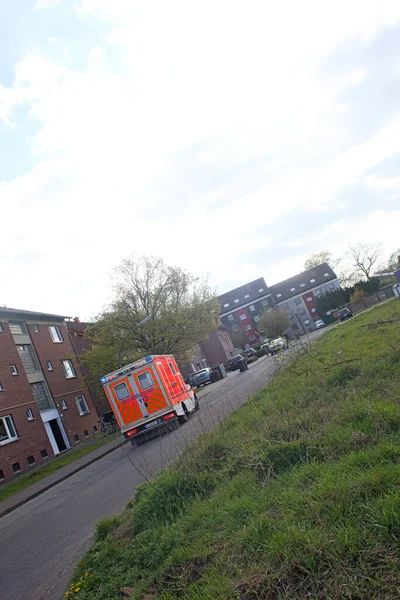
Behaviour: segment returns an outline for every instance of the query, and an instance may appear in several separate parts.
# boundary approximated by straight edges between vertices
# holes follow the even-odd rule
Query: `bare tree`
[[[353,273],[359,276],[364,277],[369,281],[371,278],[373,269],[378,263],[382,254],[381,244],[367,244],[359,243],[353,246],[350,246],[347,255],[351,262]]]
[[[400,248],[399,248],[391,254],[389,260],[388,264],[386,268],[389,271],[394,271],[398,269],[400,269]]]
[[[321,264],[326,263],[333,269],[337,267],[341,259],[334,259],[332,253],[326,250],[321,250],[320,252],[314,253],[309,256],[304,265],[304,270],[308,270]]]
[[[247,343],[248,345],[249,341],[248,335],[247,333],[244,329],[240,328],[235,330],[233,328],[230,332],[230,335],[235,348],[244,348]]]
[[[259,328],[263,331],[265,336],[269,338],[273,338],[285,334],[289,325],[289,319],[286,313],[278,309],[272,309],[263,313],[260,317],[259,324]]]

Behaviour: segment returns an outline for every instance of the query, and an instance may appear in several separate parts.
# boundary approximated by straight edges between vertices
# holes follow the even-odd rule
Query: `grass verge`
[[[97,440],[93,443],[89,443],[71,451],[60,457],[52,460],[48,463],[33,470],[29,473],[18,478],[0,488],[0,501],[4,500],[9,497],[21,491],[68,465],[99,448],[105,444],[117,438],[121,434],[117,433]]]
[[[269,386],[257,394],[210,434],[204,435],[175,464],[149,483],[141,486],[122,514],[99,522],[91,549],[78,567],[67,595],[82,599],[117,600],[123,587],[133,599],[242,600],[382,600],[400,598],[400,320],[371,328],[362,326],[377,320],[400,319],[400,302],[392,301],[331,330],[278,374]]]

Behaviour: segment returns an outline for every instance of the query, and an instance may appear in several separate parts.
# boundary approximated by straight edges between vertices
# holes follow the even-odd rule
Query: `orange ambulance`
[[[190,386],[186,385],[173,356],[169,355],[151,355],[121,368],[101,378],[101,382],[116,419],[125,437],[131,439],[132,445],[136,445],[139,437],[153,437],[149,434],[175,421],[183,424],[190,414],[199,409],[199,404],[196,396]]]

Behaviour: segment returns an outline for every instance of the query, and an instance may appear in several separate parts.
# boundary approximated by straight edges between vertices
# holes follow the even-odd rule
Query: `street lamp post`
[[[123,347],[126,341],[131,334],[139,328],[144,325],[151,319],[151,315],[149,315],[135,326],[133,329],[129,330],[127,334],[125,336],[122,341],[119,349],[118,360],[118,368],[121,368],[121,356]]]

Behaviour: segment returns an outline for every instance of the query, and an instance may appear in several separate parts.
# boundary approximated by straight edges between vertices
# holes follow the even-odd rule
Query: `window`
[[[259,316],[254,316],[254,321],[257,322],[259,321]]]
[[[288,313],[287,315],[289,319],[292,319],[293,317],[292,313]]]
[[[283,294],[279,293],[275,296],[278,298],[282,297],[282,295]]]
[[[319,289],[315,290],[314,294],[317,296],[321,296],[322,294],[322,288],[317,288]]]
[[[263,300],[261,301],[261,305],[264,307],[269,305],[268,302],[268,300],[264,299],[266,300]]]
[[[233,325],[232,327],[232,331],[238,331],[238,329],[239,329],[237,325]]]
[[[247,299],[251,296],[248,294],[247,294],[243,297],[246,299]]]
[[[250,341],[254,341],[256,338],[254,334],[250,336],[249,335],[249,339]]]
[[[234,301],[235,305],[237,303],[239,303],[239,299],[235,299]]]
[[[329,273],[325,273],[324,276],[325,277],[329,277]]]
[[[60,403],[60,407],[63,411],[64,410],[68,409],[68,406],[65,399],[62,399]]]
[[[52,365],[51,361],[46,361],[47,370],[49,371],[53,371],[54,370]]]
[[[241,314],[240,316],[240,320],[245,320],[247,317],[247,315],[245,314]]]
[[[89,433],[88,430],[84,430],[84,432],[83,432],[85,437],[89,437]]]
[[[301,300],[300,298],[296,298],[295,300],[295,304],[297,304],[297,305],[301,304]]]
[[[9,326],[10,330],[13,335],[22,335],[26,333],[26,329],[24,324],[22,323],[11,323],[10,321]]]
[[[308,302],[312,302],[312,299],[314,299],[310,296],[306,298],[307,303]]]
[[[18,439],[18,437],[11,415],[0,417],[0,445],[2,445]]]
[[[172,363],[173,362],[168,362],[169,366],[170,369],[172,374],[175,375],[176,375],[176,371]]]
[[[295,290],[295,287],[294,287],[289,290],[292,292],[296,291]]]
[[[224,309],[225,308],[229,307],[229,303],[225,303],[224,305]]]
[[[305,319],[307,320],[304,320],[304,324],[306,325],[310,324],[310,320],[309,319]]]
[[[315,283],[315,279],[313,278],[314,279],[310,279],[310,283]]]
[[[81,416],[90,413],[90,412],[86,399],[84,395],[80,395],[76,397],[76,402],[79,413]]]
[[[12,464],[12,468],[14,473],[17,473],[21,471],[21,468],[19,462],[17,462]]]
[[[229,316],[228,314],[228,320],[230,321],[234,320],[234,316],[230,314]]]
[[[130,396],[130,393],[125,382],[123,382],[113,387],[115,392],[118,399],[122,401]]]
[[[10,365],[10,368],[12,375],[18,375],[19,373],[17,368],[16,365]]]
[[[254,305],[250,305],[249,309],[251,310],[249,311],[255,311],[255,306]]]
[[[149,388],[154,386],[154,382],[150,373],[150,372],[146,371],[145,372],[139,375],[138,376],[138,380],[143,390],[149,389]]]
[[[49,331],[53,342],[56,343],[60,343],[64,341],[60,330],[58,326],[49,326]]]
[[[33,328],[34,333],[39,333],[39,327],[36,323],[35,325],[34,323]]]
[[[31,466],[35,464],[35,459],[33,455],[31,455],[27,457],[27,461],[29,466]]]
[[[48,453],[46,449],[42,449],[40,453],[41,453],[41,457],[44,459],[48,457]]]
[[[93,432],[96,433],[98,432],[98,428],[95,424],[93,427]]]
[[[3,332],[4,330],[2,325],[0,322],[0,332]]]
[[[293,331],[298,331],[299,328],[297,324],[295,323],[293,323],[292,326]]]
[[[68,360],[63,360],[61,361],[64,369],[65,375],[67,379],[76,377],[76,373],[73,365],[71,360],[67,359]]]
[[[246,332],[247,331],[251,330],[251,325],[246,325],[245,328]]]
[[[311,310],[312,313],[315,313],[316,311],[315,307],[314,309],[313,307]]]
[[[0,392],[4,391],[4,389],[1,383],[0,384]]]
[[[289,310],[289,305],[288,303],[284,303],[283,305],[282,303],[280,308],[284,310]]]
[[[79,442],[79,435],[75,434],[73,437],[73,438],[76,443]]]
[[[335,285],[333,283],[329,283],[327,287],[329,288],[327,289],[331,289],[329,290],[335,289]]]
[[[305,283],[301,283],[303,284],[300,284],[300,287],[305,287]]]
[[[299,311],[299,314],[302,315],[306,313],[306,310],[303,308],[302,307]]]
[[[17,350],[22,363],[24,368],[25,373],[31,373],[38,372],[39,368],[35,357],[31,345],[17,345]]]
[[[33,413],[32,409],[27,409],[26,412],[28,420],[31,421],[35,419],[34,413]]]
[[[40,382],[31,384],[31,389],[38,408],[41,411],[47,410],[53,408],[53,403],[45,386],[44,382]]]
[[[260,293],[262,293],[264,290],[264,288],[261,288],[257,291]]]
[[[5,479],[3,470],[0,470],[0,481],[4,480]]]

